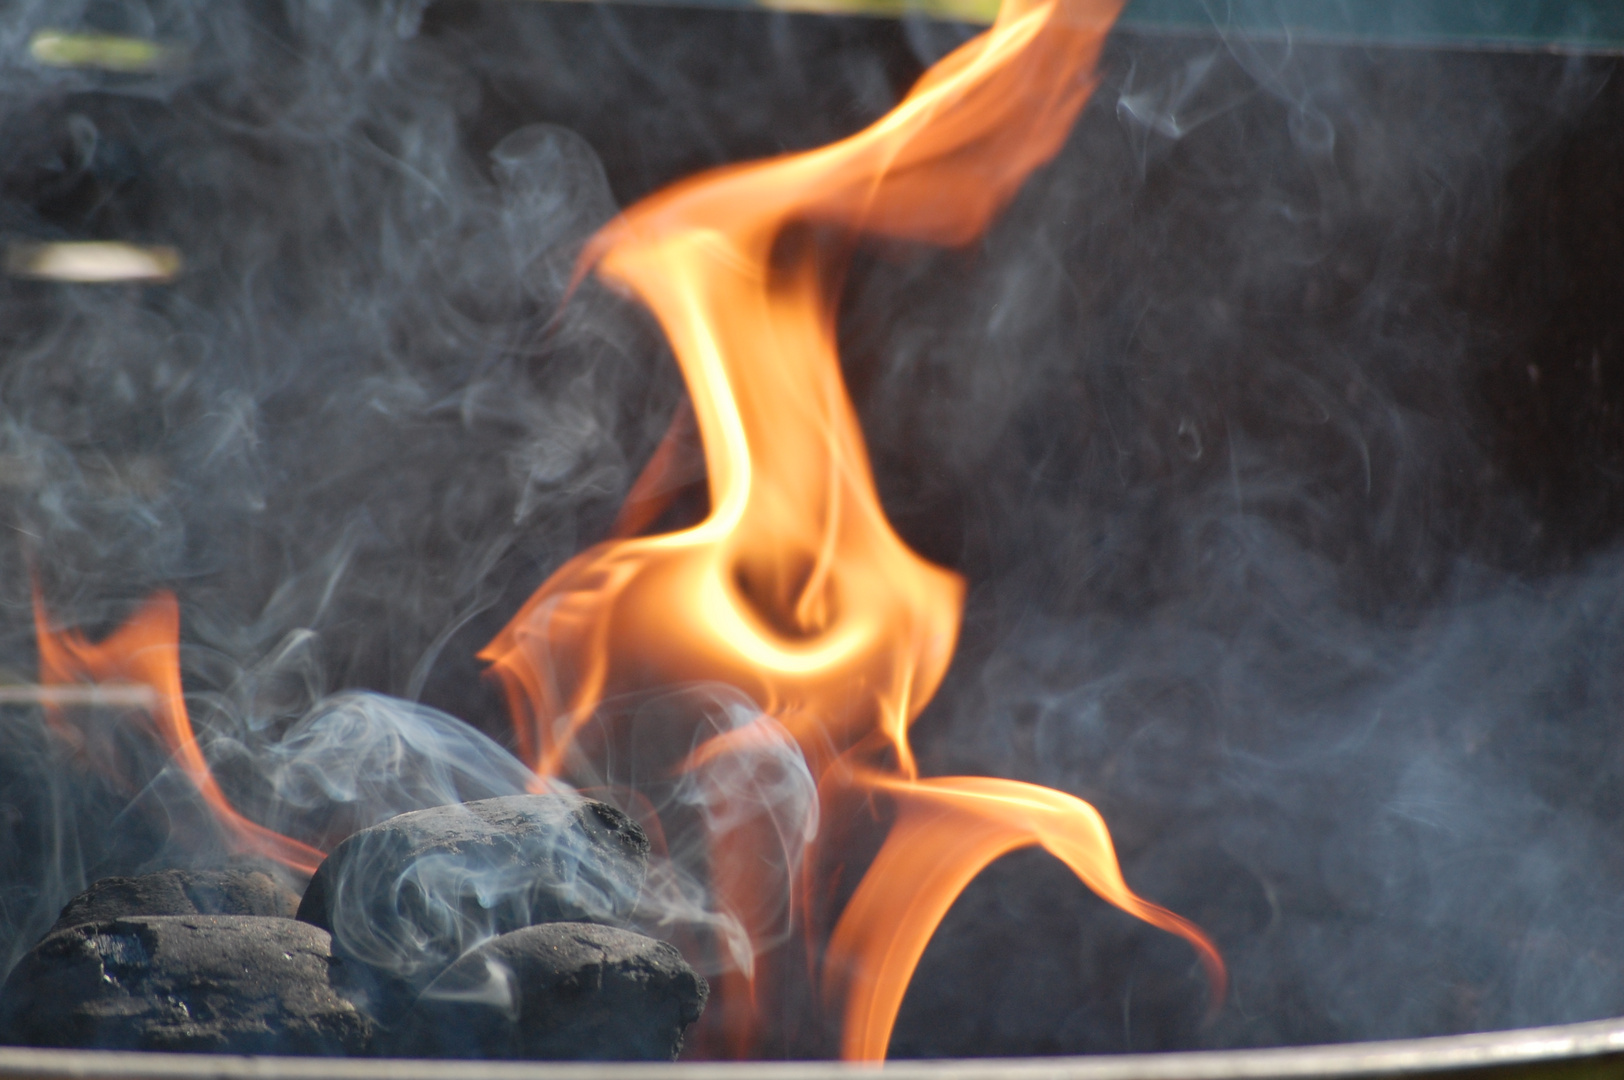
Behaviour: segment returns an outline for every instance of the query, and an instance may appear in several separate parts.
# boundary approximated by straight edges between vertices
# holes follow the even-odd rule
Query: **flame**
[[[896,108],[864,131],[821,149],[713,171],[662,191],[630,209],[591,240],[580,263],[650,307],[666,332],[687,386],[709,473],[710,512],[698,525],[662,535],[633,536],[658,517],[684,415],[633,489],[614,536],[560,567],[481,654],[505,690],[521,755],[545,778],[589,766],[581,732],[607,697],[698,681],[725,682],[749,694],[796,739],[829,799],[842,792],[891,795],[900,815],[834,930],[823,971],[830,1006],[844,1016],[843,1055],[880,1060],[911,972],[943,915],[971,878],[1005,851],[1036,844],[1059,856],[1103,899],[1194,944],[1220,997],[1225,973],[1215,947],[1194,925],[1136,896],[1123,881],[1105,823],[1088,803],[1032,785],[980,777],[920,779],[907,728],[941,684],[955,645],[964,591],[960,578],[915,556],[893,531],[879,503],[861,433],[838,370],[833,311],[843,244],[826,242],[834,232],[955,246],[977,237],[1031,171],[1056,153],[1093,86],[1093,67],[1121,0],[1007,0],[993,28],[936,64]],[[756,901],[748,842],[736,836],[713,852],[713,884],[723,904],[745,909]],[[722,985],[730,1012],[747,1015],[760,1005],[747,965]]]
[[[763,711],[758,722],[730,728],[670,764],[693,773],[770,746],[780,726],[797,744],[827,804],[853,796],[894,801],[897,817],[829,936],[821,970],[826,1006],[843,1020],[842,1054],[849,1059],[882,1060],[906,986],[937,925],[965,886],[994,859],[1018,847],[1042,845],[1109,903],[1192,942],[1221,998],[1225,975],[1217,950],[1194,924],[1135,895],[1124,881],[1104,819],[1081,799],[1025,783],[981,777],[920,778],[907,730],[941,684],[956,644],[964,591],[960,577],[913,554],[886,521],[836,355],[834,299],[847,237],[860,233],[953,246],[977,237],[1031,171],[1056,153],[1093,86],[1093,65],[1122,0],[1007,0],[993,28],[935,65],[898,107],[863,132],[819,150],[715,171],[645,199],[592,239],[580,263],[647,304],[665,328],[691,397],[630,494],[612,539],[576,556],[545,583],[481,655],[504,686],[521,754],[537,773],[537,784],[591,764],[580,736],[607,696],[699,682],[724,682],[751,696]],[[73,629],[53,630],[37,589],[34,606],[43,687],[141,691],[152,733],[205,801],[234,848],[313,873],[323,853],[248,820],[232,806],[210,771],[186,712],[179,666],[179,609],[172,593],[158,593],[99,644]],[[766,1000],[755,955],[771,944],[778,884],[760,873],[778,836],[774,821],[727,812],[725,790],[713,810],[744,823],[709,835],[710,887],[744,939],[720,988],[732,1052],[748,1053]],[[704,450],[711,508],[699,525],[646,537],[674,488],[680,445],[695,426]],[[63,697],[40,693],[52,729],[83,751],[89,740],[63,713]],[[803,879],[802,900],[820,891]]]
[[[907,983],[932,934],[960,892],[993,860],[1018,848],[1039,844],[1066,864],[1091,889],[1112,904],[1160,928],[1183,936],[1195,946],[1219,998],[1227,980],[1222,960],[1210,941],[1189,921],[1134,894],[1123,880],[1105,821],[1091,805],[1072,796],[1028,783],[984,777],[951,777],[905,781],[874,775],[868,783],[898,796],[903,810],[835,927],[826,958],[830,994],[846,998],[842,1048],[844,1057],[862,1060],[883,1059]]]
[[[151,596],[126,622],[105,639],[94,644],[76,629],[54,630],[38,587],[34,588],[33,609],[40,664],[40,683],[47,687],[72,687],[87,683],[99,686],[147,689],[146,709],[156,735],[174,762],[204,800],[236,852],[271,858],[307,876],[312,874],[325,856],[321,851],[255,823],[237,812],[220,788],[196,740],[184,701],[179,660],[179,607],[173,594],[166,591]],[[46,718],[54,731],[78,748],[85,746],[84,734],[68,720],[58,704],[45,697]]]

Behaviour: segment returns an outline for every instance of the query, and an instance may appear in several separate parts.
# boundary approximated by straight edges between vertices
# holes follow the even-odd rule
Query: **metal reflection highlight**
[[[33,280],[79,283],[161,283],[173,280],[182,269],[183,261],[178,251],[169,246],[144,246],[116,241],[75,241],[42,243],[12,243],[7,250],[5,264],[7,273],[14,277]]]

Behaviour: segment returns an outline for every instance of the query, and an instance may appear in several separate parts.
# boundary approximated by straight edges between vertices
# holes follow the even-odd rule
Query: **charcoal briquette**
[[[626,918],[635,905],[645,871],[649,842],[639,826],[615,808],[570,794],[508,796],[405,813],[352,835],[337,846],[314,875],[299,907],[298,917],[333,933],[335,954],[371,972],[373,984],[357,987],[375,1016],[388,1019],[469,948],[487,939],[538,923],[568,920],[612,923]]]
[[[76,925],[49,935],[23,958],[0,989],[0,1040],[32,1046],[251,1054],[348,1055],[366,1052],[373,1032],[370,1020],[338,991],[328,933],[308,924],[274,916],[133,916]]]
[[[168,869],[136,877],[107,877],[96,882],[65,905],[50,933],[85,923],[106,921],[124,916],[247,915],[293,918],[301,897],[262,870],[216,869],[196,870]]]
[[[709,987],[672,945],[627,930],[599,925],[563,922],[525,928],[493,939],[466,954],[430,984],[382,1049],[393,1056],[559,1060],[674,1060],[682,1048],[685,1029],[701,1016]]]

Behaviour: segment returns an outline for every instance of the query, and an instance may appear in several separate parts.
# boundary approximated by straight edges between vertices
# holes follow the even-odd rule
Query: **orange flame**
[[[856,135],[818,150],[718,170],[671,187],[633,207],[591,240],[580,264],[643,301],[659,319],[682,369],[706,458],[712,506],[700,525],[665,535],[623,538],[652,522],[681,416],[634,490],[615,537],[564,564],[481,654],[505,689],[522,755],[545,777],[586,764],[580,734],[607,696],[696,681],[720,681],[744,690],[794,735],[828,796],[835,791],[885,792],[898,799],[899,818],[837,925],[825,961],[825,987],[846,1028],[841,1050],[847,1058],[882,1059],[902,994],[932,932],[965,885],[994,858],[1017,847],[1042,844],[1108,902],[1192,942],[1221,996],[1225,972],[1215,947],[1194,925],[1136,896],[1123,881],[1105,823],[1088,803],[1034,785],[980,778],[920,779],[906,732],[945,675],[956,640],[964,588],[958,576],[918,558],[894,533],[879,504],[859,426],[839,374],[833,311],[838,262],[809,230],[825,227],[952,246],[978,236],[1032,170],[1055,154],[1093,87],[1093,67],[1121,0],[1007,0],[994,27],[939,62],[892,112]],[[715,850],[713,882],[723,905],[752,903],[751,884],[738,878],[750,851]]]
[[[1134,894],[1122,878],[1105,821],[1091,805],[1072,796],[1018,781],[978,777],[932,778],[909,782],[875,775],[868,782],[901,797],[902,812],[841,917],[829,945],[827,986],[846,997],[842,1056],[863,1060],[883,1059],[908,981],[932,934],[960,892],[993,860],[1018,848],[1038,844],[1067,864],[1088,887],[1111,903],[1153,925],[1185,937],[1196,947],[1219,998],[1227,979],[1220,955],[1201,931],[1185,919]]]
[[[40,591],[35,588],[33,606],[40,663],[40,682],[46,686],[73,686],[84,683],[145,687],[151,691],[149,713],[157,735],[182,773],[199,792],[237,852],[268,857],[308,876],[313,873],[324,857],[322,851],[270,830],[242,816],[231,804],[213,776],[194,735],[184,700],[179,663],[179,609],[174,595],[166,591],[153,595],[120,627],[100,643],[91,643],[78,629],[53,630]],[[56,705],[46,702],[46,715],[53,729],[78,745],[84,741]]]

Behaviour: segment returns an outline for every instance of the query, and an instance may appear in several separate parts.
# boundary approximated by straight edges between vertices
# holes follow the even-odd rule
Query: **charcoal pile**
[[[311,879],[297,917],[334,934],[335,952],[352,966],[355,993],[385,1024],[395,1020],[438,975],[479,942],[535,924],[560,921],[621,923],[632,913],[645,874],[649,842],[637,824],[607,804],[554,796],[510,796],[412,811],[356,833],[340,843]]]
[[[709,990],[672,945],[618,928],[561,921],[530,927],[499,936],[460,958],[427,987],[387,1045],[391,1056],[479,1058],[674,1059],[681,1048],[685,1029],[700,1016]]]
[[[0,991],[0,1040],[18,1045],[227,1053],[671,1061],[704,1007],[709,988],[672,946],[623,928],[635,910],[650,844],[635,822],[608,805],[565,795],[525,795],[431,808],[401,815],[348,837],[321,865],[301,898],[264,872],[248,870],[167,870],[141,877],[103,879],[67,904],[55,926],[13,970]]]
[[[208,870],[167,869],[138,877],[111,877],[99,880],[64,907],[51,932],[126,916],[236,915],[293,918],[300,902],[299,895],[264,871],[238,869]]]
[[[7,1041],[42,1046],[264,1054],[341,1055],[363,1053],[372,1039],[372,1022],[333,987],[329,935],[314,927],[277,916],[135,916],[82,924],[52,933],[23,959],[6,983],[3,1011]]]

